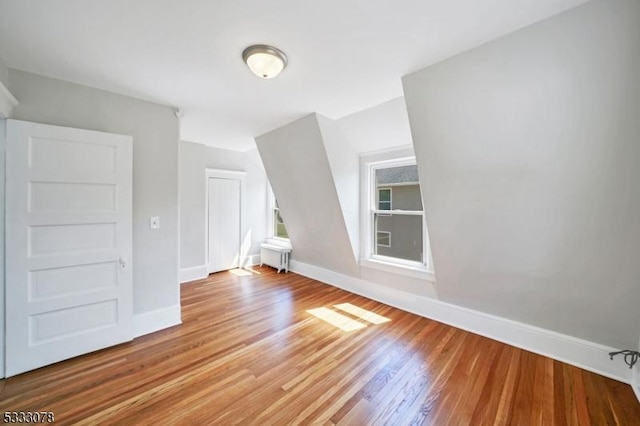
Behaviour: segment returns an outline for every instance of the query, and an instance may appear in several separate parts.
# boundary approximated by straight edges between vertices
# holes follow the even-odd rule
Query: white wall
[[[238,152],[209,147],[201,144],[183,141],[180,145],[180,209],[181,231],[180,239],[181,253],[180,267],[182,271],[183,281],[196,279],[206,276],[206,172],[206,168],[246,172],[245,215],[245,227],[247,232],[244,237],[248,256],[254,256],[258,259],[260,245],[267,237],[267,203],[268,197],[266,176],[256,149],[245,152]]]
[[[359,259],[359,227],[360,223],[359,216],[359,157],[335,121],[316,113],[318,125],[329,164],[334,185],[338,195],[341,209],[351,244],[354,258]]]
[[[9,73],[9,89],[21,101],[13,111],[12,118],[42,123],[130,135],[133,136],[133,219],[134,313],[141,314],[179,305],[178,268],[178,158],[179,124],[172,108],[119,95],[11,69]],[[149,216],[160,216],[160,230],[149,230]]]
[[[367,230],[361,227],[360,207],[367,192],[360,189],[360,162],[388,159],[389,153],[371,154],[358,158],[336,123],[317,114],[312,114],[260,137],[256,141],[264,162],[288,230],[293,249],[292,256],[294,268],[303,265],[339,273],[380,285],[384,288],[427,297],[437,297],[434,283],[423,277],[407,276],[393,271],[376,269],[358,264],[358,257],[354,258],[346,223],[350,219],[357,230],[353,234],[356,239],[355,247],[363,247]],[[373,124],[370,120],[384,120],[384,114],[371,114],[364,110],[357,126]],[[404,157],[413,155],[412,147],[406,146],[395,155]],[[385,118],[392,121],[397,117],[392,114]]]
[[[245,157],[241,152],[232,151],[218,148],[206,147],[205,152],[205,167],[217,169],[239,171],[244,171]]]
[[[8,80],[9,70],[5,63],[3,59],[0,55],[0,83],[4,85],[6,87],[8,87]]]
[[[292,259],[353,276],[359,272],[340,203],[316,114],[311,114],[298,120],[256,138],[256,143],[286,226],[293,249]]]
[[[244,170],[247,174],[246,181],[246,188],[245,201],[246,205],[245,214],[246,227],[248,235],[245,236],[245,243],[250,240],[250,247],[247,252],[249,256],[254,256],[254,261],[259,263],[260,245],[270,236],[271,232],[270,225],[267,220],[269,216],[268,207],[270,193],[269,193],[267,176],[259,154],[257,148],[252,149],[244,152]]]
[[[615,347],[636,347],[640,317],[637,302],[640,298],[640,166],[640,84],[640,3],[636,0],[593,1],[403,78],[403,83],[426,208],[440,298],[456,304]]]
[[[352,148],[359,153],[364,153],[401,147],[412,144],[411,134],[405,102],[403,96],[341,118],[336,120],[346,138],[348,139]]]

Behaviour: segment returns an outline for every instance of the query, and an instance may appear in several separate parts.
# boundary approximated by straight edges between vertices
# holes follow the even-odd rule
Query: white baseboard
[[[290,270],[299,274],[424,317],[428,318],[523,349],[567,363],[604,376],[629,384],[632,380],[631,370],[622,362],[612,362],[608,354],[616,349],[582,339],[462,307],[426,297],[400,291],[297,261],[291,259]],[[640,389],[635,385],[633,390],[639,393]],[[638,373],[635,367],[636,378]]]
[[[181,307],[180,304],[152,311],[139,314],[134,314],[134,338],[177,325],[181,324]]]
[[[179,273],[180,283],[183,283],[205,278],[208,276],[207,269],[207,265],[202,265],[200,266],[180,269]]]

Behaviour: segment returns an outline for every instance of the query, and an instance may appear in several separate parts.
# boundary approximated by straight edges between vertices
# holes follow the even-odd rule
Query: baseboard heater
[[[288,272],[289,268],[289,256],[291,252],[290,248],[283,247],[272,244],[262,243],[260,251],[260,266],[265,264],[276,269],[279,274],[281,270]]]

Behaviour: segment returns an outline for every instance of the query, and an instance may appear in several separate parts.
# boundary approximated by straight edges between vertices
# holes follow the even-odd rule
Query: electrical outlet
[[[150,229],[154,230],[160,228],[160,221],[159,217],[150,217]]]

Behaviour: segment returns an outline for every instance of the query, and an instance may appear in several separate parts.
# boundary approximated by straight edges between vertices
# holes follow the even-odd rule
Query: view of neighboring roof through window
[[[372,227],[370,231],[372,242],[372,252],[373,258],[395,263],[402,262],[426,266],[428,260],[423,208],[417,166],[414,162],[407,164],[407,160],[397,161],[390,160],[372,164],[370,179],[374,182],[373,205],[371,220]]]
[[[417,165],[413,164],[414,165],[398,166],[397,167],[381,168],[376,170],[376,184],[378,187],[383,186],[387,186],[397,184],[419,184],[419,181]]]

